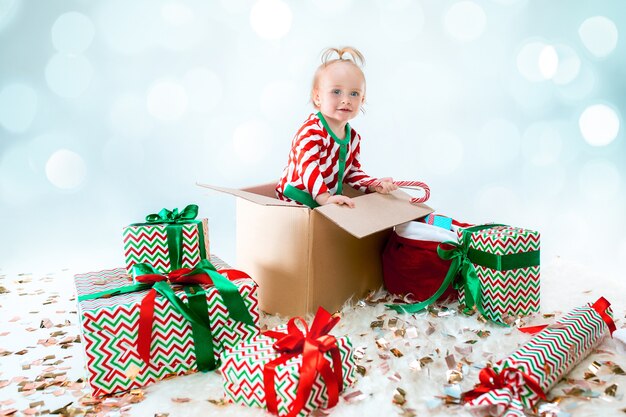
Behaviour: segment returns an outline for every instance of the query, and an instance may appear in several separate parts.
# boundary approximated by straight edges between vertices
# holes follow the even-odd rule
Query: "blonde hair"
[[[363,54],[354,47],[346,46],[341,48],[327,48],[321,52],[321,65],[316,70],[314,74],[310,96],[311,103],[315,109],[319,109],[318,105],[315,102],[314,97],[320,76],[324,69],[331,65],[340,62],[346,62],[351,64],[358,69],[362,76],[365,84],[365,77],[362,68],[365,64],[365,60]],[[333,58],[334,54],[338,57]]]

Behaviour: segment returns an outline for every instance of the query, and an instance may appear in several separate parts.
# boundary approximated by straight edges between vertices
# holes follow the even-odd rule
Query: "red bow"
[[[328,397],[328,408],[333,407],[337,403],[339,394],[343,389],[343,380],[341,359],[336,338],[328,333],[340,319],[320,307],[317,312],[310,329],[302,318],[296,316],[288,321],[286,333],[271,330],[263,332],[264,335],[277,339],[273,347],[283,355],[266,364],[263,371],[266,402],[268,411],[278,415],[278,407],[274,381],[276,374],[276,367],[286,362],[295,356],[302,355],[302,363],[300,369],[300,377],[296,393],[296,397],[286,417],[294,417],[303,409],[309,396],[317,375],[321,375],[327,387]],[[324,356],[325,352],[330,352],[332,359],[332,367]],[[304,329],[304,333],[295,323],[300,322]]]
[[[542,399],[546,400],[546,395],[541,388],[539,384],[535,379],[524,373],[519,369],[510,367],[502,369],[500,372],[496,372],[490,365],[480,371],[479,376],[480,383],[476,385],[474,389],[463,394],[463,402],[469,402],[486,393],[498,389],[509,389],[514,393],[519,389],[517,376],[521,377],[527,387]]]

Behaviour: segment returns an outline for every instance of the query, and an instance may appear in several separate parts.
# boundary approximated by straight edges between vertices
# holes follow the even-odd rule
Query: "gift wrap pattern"
[[[540,265],[503,270],[480,265],[473,262],[471,252],[469,257],[472,261],[481,285],[481,292],[482,304],[486,317],[492,320],[500,321],[507,316],[520,316],[540,311]],[[459,240],[469,239],[468,249],[500,256],[533,252],[540,252],[540,236],[538,232],[520,228],[499,225],[476,231],[458,229]],[[464,289],[460,288],[460,300],[464,301]]]
[[[588,355],[603,339],[608,330],[615,331],[615,326],[610,316],[611,312],[608,301],[601,297],[595,304],[576,308],[560,319],[555,325],[549,326],[507,358],[496,363],[493,367],[494,374],[504,377],[501,386],[491,386],[489,391],[469,401],[467,406],[493,406],[498,411],[491,415],[505,417],[524,417],[523,408],[531,409],[541,398],[531,387],[524,375],[533,382],[542,394],[547,394],[571,369]]]
[[[163,223],[132,225],[124,228],[123,235],[125,260],[127,271],[131,271],[134,264],[141,263],[150,264],[160,272],[165,273],[175,268],[171,264],[170,250],[168,244],[168,229],[171,225]],[[175,225],[182,229],[181,267],[193,268],[203,259],[202,254],[209,259],[208,220],[203,219],[199,221]]]
[[[281,355],[272,347],[276,339],[260,334],[241,343],[234,348],[225,350],[222,356],[222,364],[220,369],[223,376],[226,399],[232,402],[249,406],[266,408],[263,372],[265,365]],[[295,401],[299,378],[299,373],[302,360],[302,354],[291,359],[276,368],[276,374],[275,383],[279,415],[288,414],[290,405]],[[348,337],[337,337],[337,344],[340,354],[344,379],[344,388],[352,384],[355,379],[356,366],[354,360],[352,344]],[[328,397],[326,387],[320,375],[317,375],[307,402],[304,407],[298,415],[305,416],[314,410],[327,404]],[[327,351],[325,358],[332,364],[331,354]],[[279,326],[276,330],[284,330],[286,326]]]
[[[82,336],[86,357],[87,377],[95,396],[113,393],[149,384],[170,375],[185,374],[197,370],[191,324],[178,313],[164,297],[157,296],[155,302],[151,349],[151,361],[148,365],[141,359],[137,351],[140,304],[148,290],[102,298],[78,302]],[[214,349],[214,355],[217,361],[222,350],[258,333],[257,327],[232,320],[222,300],[215,287],[203,286],[206,292]],[[123,267],[104,271],[75,275],[75,282],[78,296],[91,294],[132,284],[132,279]],[[256,283],[251,278],[234,280],[254,323],[258,326],[259,315]],[[214,255],[210,260],[218,270],[230,267]],[[188,298],[182,289],[177,289],[175,294],[185,302]]]

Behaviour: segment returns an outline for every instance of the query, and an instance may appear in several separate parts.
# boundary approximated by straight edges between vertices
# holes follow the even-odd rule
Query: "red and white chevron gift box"
[[[163,297],[156,297],[154,309],[154,320],[150,347],[151,357],[150,363],[146,364],[138,354],[137,343],[141,302],[148,290],[109,297],[79,301],[78,306],[87,372],[87,378],[95,397],[143,386],[172,375],[181,375],[196,371],[196,359],[191,324]],[[257,285],[251,278],[233,280],[256,326],[251,326],[231,319],[223,302],[215,287],[202,286],[206,292],[211,332],[214,346],[214,356],[217,361],[222,350],[258,333],[259,312],[258,308]],[[96,293],[133,284],[132,279],[123,267],[104,271],[75,275],[75,283],[78,296]],[[211,261],[218,270],[229,268],[227,264],[213,255]],[[186,302],[187,296],[183,289],[176,289],[176,295]]]
[[[138,263],[146,263],[151,265],[160,272],[165,273],[177,268],[172,265],[168,240],[168,224],[160,223],[156,224],[148,224],[132,225],[125,227],[123,231],[124,253],[126,269],[130,272],[133,266]],[[209,259],[210,255],[209,249],[208,220],[202,219],[195,223],[181,224],[182,234],[180,253],[180,268],[193,268],[203,259]]]
[[[274,348],[275,338],[260,334],[254,337],[242,342],[233,348],[226,349],[222,355],[222,364],[220,370],[223,377],[226,398],[232,402],[253,407],[267,408],[264,380],[264,369],[267,364],[279,358],[281,354]],[[328,389],[320,374],[316,375],[309,395],[298,414],[294,414],[292,406],[296,399],[303,358],[301,354],[289,359],[284,363],[276,366],[275,371],[274,384],[276,395],[276,407],[279,416],[284,416],[292,412],[292,415],[305,416],[314,410],[328,404]],[[356,368],[352,344],[348,337],[336,337],[341,362],[344,389],[355,381]],[[327,351],[323,358],[332,364],[331,354]],[[288,326],[279,326],[274,331],[284,331]]]
[[[487,318],[496,321],[503,321],[508,317],[516,317],[540,311],[540,268],[539,263],[540,235],[537,231],[502,225],[483,225],[458,229],[459,242],[467,244],[468,250],[468,256],[473,264],[480,282],[480,289],[483,309]],[[466,293],[462,287],[458,298],[463,302]],[[483,258],[487,262],[480,264]]]

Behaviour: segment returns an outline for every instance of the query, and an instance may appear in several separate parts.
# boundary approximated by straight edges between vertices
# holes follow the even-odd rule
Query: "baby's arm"
[[[329,193],[320,194],[315,200],[318,204],[323,205],[330,204],[345,205],[351,208],[355,207],[354,201],[350,198],[346,196],[342,195],[332,195]]]

